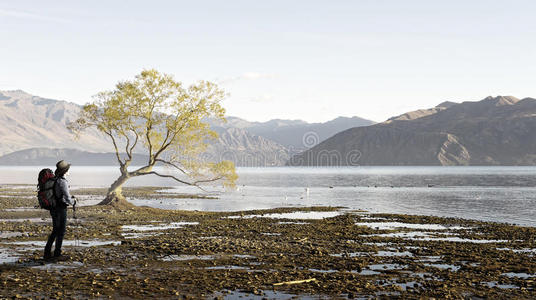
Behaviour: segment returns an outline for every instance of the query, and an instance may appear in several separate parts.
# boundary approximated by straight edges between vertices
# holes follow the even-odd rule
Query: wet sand
[[[3,196],[0,217],[0,296],[8,298],[165,298],[250,299],[327,298],[411,298],[536,299],[536,228],[451,218],[370,213],[331,207],[291,208],[238,212],[217,212],[168,211],[144,207],[122,210],[94,206],[80,207],[77,211],[78,220],[73,220],[70,209],[64,252],[70,259],[64,262],[46,263],[41,260],[43,245],[50,231],[50,218],[47,211],[29,208],[35,205],[33,187],[16,188],[0,187]],[[164,197],[156,188],[126,189],[126,196],[159,200]],[[83,189],[76,192],[88,203],[102,196],[103,189]],[[178,194],[172,197],[189,197]]]

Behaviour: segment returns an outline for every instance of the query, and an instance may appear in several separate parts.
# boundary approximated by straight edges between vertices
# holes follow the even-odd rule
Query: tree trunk
[[[122,187],[125,182],[130,178],[127,174],[123,173],[110,187],[107,194],[105,199],[97,205],[111,205],[120,208],[126,208],[134,206],[127,201],[125,197],[122,194]]]

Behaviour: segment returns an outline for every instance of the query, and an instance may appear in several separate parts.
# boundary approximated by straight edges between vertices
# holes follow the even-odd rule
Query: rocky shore
[[[82,298],[239,299],[337,298],[346,299],[392,298],[409,299],[536,299],[536,228],[451,218],[370,213],[331,207],[287,208],[253,211],[216,213],[191,211],[173,211],[142,207],[121,210],[105,207],[89,206],[79,207],[75,221],[70,210],[64,252],[71,259],[61,262],[43,262],[42,249],[50,229],[48,212],[32,208],[36,201],[32,186],[2,186],[0,221],[0,298]],[[169,197],[189,197],[185,195],[162,193],[156,188],[138,188],[125,191],[127,196],[165,201]],[[76,190],[82,202],[100,197],[104,191],[99,189]]]

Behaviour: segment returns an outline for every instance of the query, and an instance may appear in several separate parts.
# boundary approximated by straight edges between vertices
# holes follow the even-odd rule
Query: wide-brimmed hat
[[[56,165],[56,169],[55,174],[58,175],[62,175],[66,173],[69,169],[71,165],[72,164],[70,164],[63,160],[60,160]]]

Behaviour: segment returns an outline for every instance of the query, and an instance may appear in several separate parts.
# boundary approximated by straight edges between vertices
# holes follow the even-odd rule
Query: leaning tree
[[[205,121],[209,118],[224,119],[224,110],[220,103],[226,94],[213,83],[202,81],[185,88],[182,83],[174,80],[172,76],[153,70],[144,70],[132,80],[119,82],[114,90],[102,92],[96,95],[94,101],[84,106],[77,120],[67,126],[78,136],[83,130],[93,127],[108,137],[115,150],[115,155],[119,164],[120,176],[111,184],[105,199],[98,204],[128,205],[122,193],[122,185],[132,177],[154,175],[173,179],[180,183],[199,187],[199,184],[216,181],[222,181],[224,185],[233,185],[237,178],[234,165],[231,161],[212,162],[204,160],[202,154],[206,149],[208,140],[218,137]],[[148,159],[144,166],[129,169],[134,153],[142,151],[147,154]],[[168,173],[154,170],[156,164],[171,167],[175,172]]]

